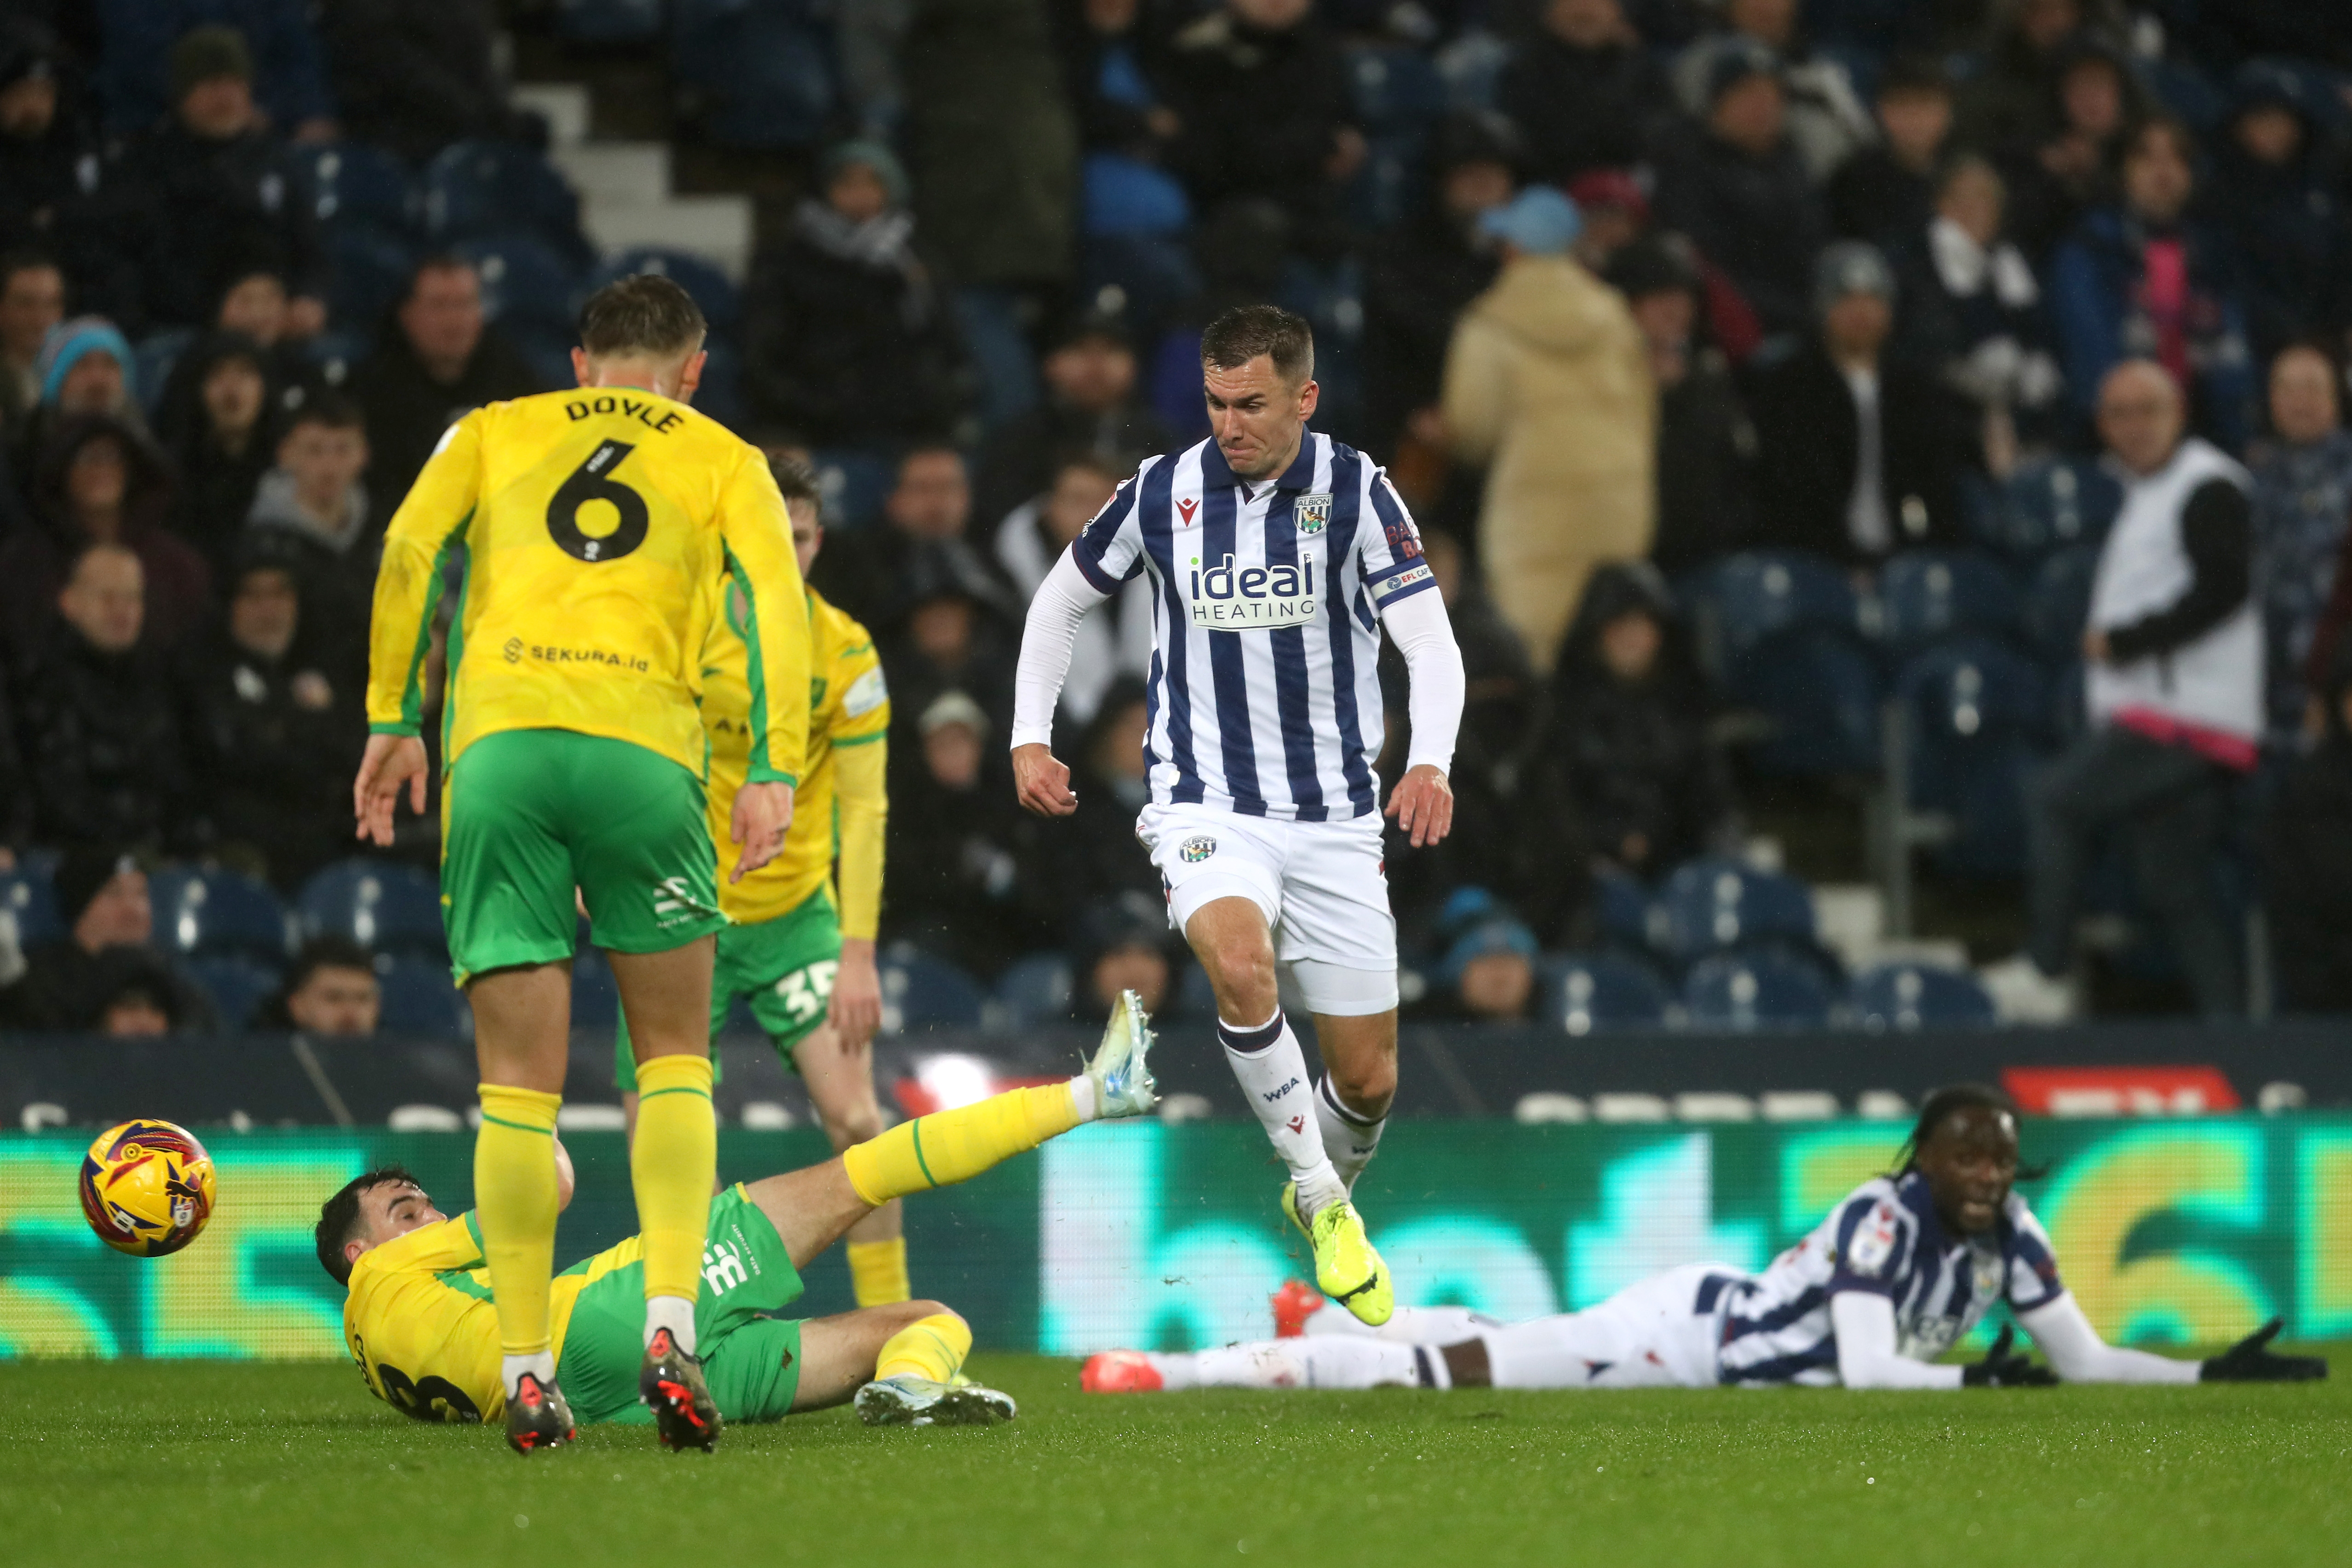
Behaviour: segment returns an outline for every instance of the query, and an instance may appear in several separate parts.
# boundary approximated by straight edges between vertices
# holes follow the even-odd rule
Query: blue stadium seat
[[[1651,894],[1638,880],[1619,871],[1601,871],[1595,875],[1594,883],[1599,929],[1605,939],[1638,951],[1646,949],[1652,943],[1651,921],[1654,905]]]
[[[1073,967],[1067,956],[1056,951],[1031,955],[1012,964],[997,980],[994,997],[1005,1010],[1009,1024],[1017,1028],[1067,1019],[1075,979]]]
[[[1693,585],[1710,617],[1726,672],[1770,642],[1795,632],[1820,629],[1858,636],[1862,627],[1859,600],[1846,574],[1824,559],[1797,551],[1755,551],[1728,556]]]
[[[1800,948],[1811,947],[1817,936],[1811,889],[1796,877],[1759,870],[1724,857],[1705,857],[1682,865],[1668,879],[1659,896],[1664,952],[1678,963],[1688,963],[1713,953],[1762,944],[1784,944]]]
[[[562,251],[534,235],[517,233],[468,239],[453,246],[455,253],[474,264],[480,277],[485,316],[510,335],[537,327],[559,330],[569,343],[575,332],[572,298],[582,281],[581,274]]]
[[[1832,996],[1815,967],[1801,959],[1769,950],[1714,955],[1696,965],[1685,981],[1684,998],[1691,1024],[1706,1028],[1748,1030],[1761,1027],[1822,1027],[1829,1021]]]
[[[1771,719],[1772,732],[1750,749],[1750,759],[1760,772],[1798,778],[1874,773],[1880,764],[1879,731],[1885,677],[1877,656],[1854,634],[1825,627],[1804,629],[1761,644],[1732,666],[1725,691],[1735,702],[1757,709]]]
[[[2020,464],[2001,487],[1998,501],[1979,521],[1987,533],[1982,541],[2004,555],[2032,560],[2074,544],[2095,544],[2102,540],[2121,506],[2121,487],[2116,479],[2092,459],[2051,458]]]
[[[1990,1026],[1997,1019],[1992,998],[1972,974],[1958,970],[1906,961],[1878,965],[1855,977],[1849,998],[1856,1019],[1864,1029],[1909,1030],[1927,1026]]]
[[[395,302],[403,297],[420,254],[415,244],[406,237],[364,225],[335,226],[324,237],[331,272],[328,302],[331,319],[340,325],[371,331]]]
[[[380,1030],[442,1039],[471,1040],[474,1031],[470,1008],[454,982],[446,965],[425,958],[383,955],[374,963],[380,988]]]
[[[1377,133],[1370,139],[1365,159],[1349,182],[1347,196],[1350,219],[1362,230],[1380,234],[1396,229],[1418,210],[1423,183],[1422,173],[1427,141],[1426,134],[1417,131]]]
[[[688,292],[703,312],[714,337],[732,338],[740,324],[741,314],[740,292],[725,272],[706,258],[691,253],[654,247],[637,247],[614,255],[593,271],[583,285],[583,292],[591,292],[609,282],[637,274],[667,276]]]
[[[1885,562],[1878,575],[1882,639],[1898,653],[1908,653],[1964,632],[2005,637],[2017,624],[2020,596],[2007,575],[1988,559],[1969,551],[1915,550],[1898,554]]]
[[[292,151],[304,166],[316,218],[327,226],[362,225],[392,235],[410,234],[416,226],[419,199],[408,171],[394,155],[364,142],[349,141],[313,145],[293,144]]]
[[[832,67],[835,47],[830,26],[819,6],[809,0],[673,0],[671,67],[689,115],[698,120],[707,137],[723,146],[751,150],[781,150],[813,145],[824,136],[837,97]]]
[[[663,21],[663,0],[557,0],[555,18],[558,32],[565,38],[579,43],[604,44],[650,43],[660,37]]]
[[[537,151],[519,144],[470,141],[450,145],[428,164],[422,177],[421,213],[425,232],[440,243],[495,235],[529,235],[562,254],[576,271],[592,258],[580,229],[579,196],[556,169]]]
[[[884,1012],[883,1027],[886,1032],[905,1033],[933,1028],[971,1028],[981,1024],[986,998],[977,982],[959,967],[902,943],[887,949],[879,964]]]
[[[374,952],[434,956],[446,951],[437,881],[423,869],[398,862],[357,858],[336,863],[315,873],[302,888],[296,904],[302,936],[341,936]]]
[[[1434,64],[1422,51],[1402,47],[1364,46],[1349,49],[1348,63],[1357,120],[1368,133],[1403,129],[1426,128],[1444,115],[1447,103],[1446,85]]]
[[[572,972],[572,1030],[610,1031],[616,1024],[621,1013],[620,997],[616,982],[604,953],[583,943],[576,951]]]
[[[262,1005],[278,991],[282,980],[278,970],[240,955],[217,955],[188,960],[185,969],[209,997],[225,1031],[240,1032],[249,1028]]]
[[[1539,1019],[1575,1036],[1617,1028],[1653,1026],[1664,1023],[1669,997],[1664,983],[1648,965],[1616,952],[1550,956],[1541,961]]]
[[[885,499],[895,484],[894,468],[887,455],[878,451],[841,448],[818,450],[811,455],[827,527],[861,528],[879,521]]]
[[[1954,875],[1993,878],[2022,875],[2027,854],[2023,791],[2045,743],[2052,706],[2047,680],[2032,663],[2004,647],[1984,641],[1963,641],[1919,654],[1901,670],[1895,682],[1915,741],[1910,773],[1910,803],[1916,808],[1949,813],[1957,822],[1957,836],[1934,849],[1938,867]]]
[[[13,921],[16,941],[26,949],[65,936],[66,931],[56,899],[49,864],[26,858],[13,870],[0,871],[0,920]]]
[[[153,873],[149,879],[155,942],[159,947],[185,956],[240,954],[272,963],[282,962],[289,950],[290,918],[282,902],[266,883],[239,873],[205,868],[173,868]]]
[[[2062,667],[2078,657],[2100,553],[2096,547],[2083,545],[2064,549],[2050,556],[2036,568],[2023,595],[2021,627],[2027,643],[2047,666]]]

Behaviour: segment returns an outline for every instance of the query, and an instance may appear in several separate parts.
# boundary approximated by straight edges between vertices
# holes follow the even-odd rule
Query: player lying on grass
[[[1131,992],[1122,996],[1087,1071],[1065,1083],[1020,1089],[902,1124],[819,1166],[731,1187],[711,1200],[697,1314],[702,1371],[723,1420],[761,1422],[851,1399],[868,1424],[980,1424],[1011,1417],[1015,1408],[1007,1396],[956,1382],[971,1337],[961,1319],[937,1301],[917,1300],[799,1322],[769,1317],[802,1294],[799,1270],[886,1202],[968,1178],[1089,1121],[1139,1116],[1158,1101],[1148,1062],[1150,1024]],[[347,1185],[324,1205],[315,1238],[320,1263],[346,1288],[345,1340],[372,1392],[420,1420],[498,1421],[504,1409],[499,1340],[476,1215],[443,1216],[411,1176],[395,1166],[372,1171]],[[569,1269],[553,1281],[553,1346],[561,1385],[579,1422],[653,1419],[639,1399],[644,1243],[634,1237]],[[571,1172],[558,1147],[562,1201],[570,1200]]]
[[[1928,1095],[1895,1175],[1864,1182],[1814,1230],[1758,1274],[1706,1263],[1677,1268],[1631,1287],[1588,1311],[1508,1324],[1456,1308],[1400,1308],[1385,1327],[1370,1332],[1300,1289],[1276,1297],[1277,1309],[1308,1310],[1304,1335],[1182,1355],[1109,1352],[1087,1363],[1081,1383],[1089,1392],[1143,1392],[1209,1386],[1360,1388],[1377,1385],[1599,1388],[1795,1384],[1866,1388],[1949,1388],[2092,1382],[2289,1381],[2325,1377],[2325,1361],[2270,1354],[2276,1321],[2218,1357],[2188,1362],[2105,1344],[2060,1281],[2049,1238],[2013,1187],[2019,1160],[2015,1106],[1996,1089],[1961,1084]],[[2012,1352],[2007,1326],[1979,1363],[1934,1365],[1999,1300],[2048,1355],[2046,1369]]]

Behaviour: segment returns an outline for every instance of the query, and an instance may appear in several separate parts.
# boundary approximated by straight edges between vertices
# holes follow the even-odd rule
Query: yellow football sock
[[[561,1095],[482,1082],[478,1088],[482,1114],[475,1155],[475,1204],[499,1321],[502,1353],[526,1356],[549,1350],[551,1341],[550,1298],[559,1195],[551,1143]]]
[[[941,1383],[951,1381],[971,1351],[971,1334],[968,1325],[955,1313],[939,1313],[918,1320],[885,1343],[878,1354],[876,1379],[909,1375]]]
[[[904,1236],[876,1241],[849,1241],[846,1250],[856,1305],[861,1308],[893,1304],[912,1299]]]
[[[895,1126],[876,1138],[845,1150],[842,1157],[851,1185],[864,1201],[877,1207],[890,1199],[961,1182],[1079,1124],[1080,1116],[1067,1082],[1012,1090],[968,1106],[937,1113]]]
[[[696,1301],[716,1170],[716,1127],[711,1098],[712,1068],[708,1057],[677,1054],[658,1056],[638,1063],[639,1113],[631,1157],[632,1178],[643,1242],[645,1296],[671,1296]]]

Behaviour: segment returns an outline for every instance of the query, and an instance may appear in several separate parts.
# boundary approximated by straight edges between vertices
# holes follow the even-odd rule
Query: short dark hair
[[[656,274],[637,274],[618,279],[595,291],[582,308],[577,324],[582,350],[593,356],[640,354],[663,358],[694,352],[709,333],[706,319],[689,293],[669,277]]]
[[[303,943],[287,973],[283,989],[289,996],[299,989],[317,971],[325,968],[350,968],[373,972],[373,958],[368,950],[348,936],[330,932],[313,936]]]
[[[815,472],[810,464],[799,457],[772,452],[768,455],[770,466],[782,498],[786,503],[803,502],[822,506],[822,495]]]
[[[1897,1175],[1916,1169],[1919,1150],[1946,1119],[1956,1113],[1973,1109],[1989,1110],[2015,1118],[2021,1113],[2014,1100],[2001,1090],[1987,1084],[1964,1082],[1935,1089],[1923,1101],[1915,1125],[1897,1155]]]
[[[1950,76],[1941,60],[1933,56],[1920,53],[1899,54],[1889,61],[1879,80],[1876,97],[1880,101],[1894,96],[1930,94],[1950,98],[1953,90]]]
[[[1268,303],[1234,308],[1216,318],[1202,333],[1200,352],[1203,368],[1235,371],[1261,355],[1270,357],[1276,373],[1290,382],[1300,383],[1313,377],[1315,361],[1312,329],[1304,318]]]
[[[1076,469],[1097,474],[1116,484],[1135,470],[1134,463],[1090,448],[1075,447],[1058,451],[1053,455],[1048,469],[1048,484],[1056,484],[1065,473]]]
[[[2137,154],[2151,134],[2161,134],[2170,141],[2174,152],[2195,172],[2200,148],[2196,133],[2185,120],[2168,112],[2158,111],[2147,115],[2128,130],[2124,138],[2123,155],[2126,160]]]
[[[318,425],[335,430],[356,430],[365,434],[364,413],[353,399],[337,390],[328,389],[318,392],[304,399],[286,419],[287,433],[305,424]]]
[[[362,1215],[361,1195],[380,1186],[401,1184],[422,1186],[414,1175],[399,1164],[381,1166],[352,1179],[323,1204],[314,1235],[315,1250],[321,1266],[340,1284],[348,1285],[352,1265],[343,1255],[343,1248],[356,1237]]]
[[[479,281],[480,270],[475,262],[455,252],[436,252],[425,255],[412,267],[398,303],[404,304],[413,299],[423,278],[432,273],[460,271],[467,273]]]

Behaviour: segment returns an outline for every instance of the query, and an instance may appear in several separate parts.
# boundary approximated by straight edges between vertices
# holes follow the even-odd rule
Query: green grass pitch
[[[996,1429],[868,1430],[845,1409],[730,1433],[717,1457],[662,1455],[647,1427],[589,1429],[577,1448],[521,1461],[485,1428],[425,1427],[370,1399],[347,1365],[0,1364],[0,1563],[89,1563],[135,1550],[148,1564],[598,1564],[937,1563],[944,1568],[1280,1562],[1290,1564],[1733,1564],[1735,1568],[1951,1563],[2248,1565],[2352,1562],[2352,1355],[2327,1385],[1855,1395],[1809,1390],[1561,1394],[1491,1392],[1080,1396],[1072,1362],[983,1354],[971,1370],[1018,1396],[1022,1418]]]

